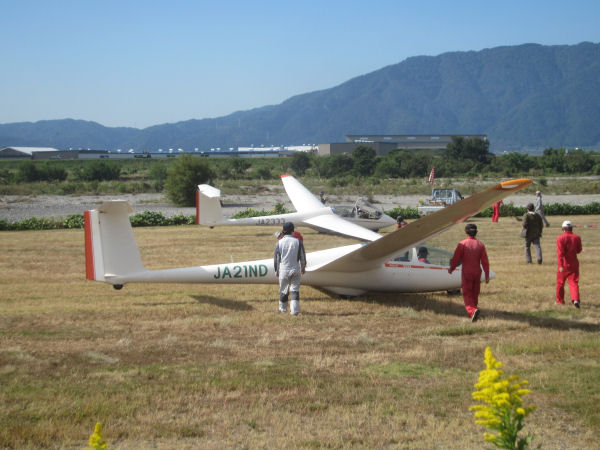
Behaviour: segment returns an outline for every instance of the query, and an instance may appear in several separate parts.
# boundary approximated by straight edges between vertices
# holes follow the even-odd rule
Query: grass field
[[[83,448],[97,421],[104,422],[104,437],[112,447],[124,449],[155,448],[484,448],[483,428],[473,422],[471,393],[483,364],[484,348],[489,345],[507,372],[529,380],[532,393],[524,400],[539,407],[527,420],[527,431],[542,448],[597,448],[600,431],[600,250],[600,229],[582,225],[600,225],[600,216],[570,217],[582,238],[584,250],[580,256],[582,309],[554,306],[555,242],[563,217],[551,217],[543,238],[544,265],[525,265],[518,222],[504,217],[495,225],[488,219],[475,219],[498,278],[483,286],[480,298],[481,320],[472,325],[466,316],[461,297],[439,293],[417,294],[372,294],[352,300],[335,299],[306,286],[301,289],[302,314],[297,317],[277,313],[277,286],[193,285],[127,285],[119,292],[104,284],[85,281],[83,231],[0,232],[0,448]],[[275,228],[227,227],[217,229],[183,226],[134,229],[144,260],[149,269],[266,258],[272,254]],[[303,229],[307,251],[353,242]],[[428,243],[451,251],[464,234],[460,224]]]

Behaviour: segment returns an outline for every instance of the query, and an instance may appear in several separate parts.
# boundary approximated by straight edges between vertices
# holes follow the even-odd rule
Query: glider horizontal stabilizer
[[[216,225],[223,224],[224,220],[222,213],[220,197],[221,195],[220,190],[211,186],[206,184],[198,185],[198,189],[196,192],[196,224],[212,226]]]

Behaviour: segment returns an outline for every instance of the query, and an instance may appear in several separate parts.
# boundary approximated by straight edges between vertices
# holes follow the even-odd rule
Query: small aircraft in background
[[[288,221],[292,222],[297,226],[304,225],[321,232],[334,233],[363,240],[373,241],[382,237],[374,231],[395,224],[395,220],[376,208],[365,200],[359,199],[351,209],[327,207],[297,180],[291,175],[282,175],[281,178],[286,192],[296,211],[292,213],[236,219],[225,219],[222,215],[220,190],[207,184],[198,185],[196,208],[196,223],[212,227],[224,225],[280,225]]]
[[[369,291],[413,292],[452,291],[461,288],[461,267],[451,274],[447,274],[451,253],[440,249],[428,248],[426,260],[415,248],[424,241],[467,219],[481,210],[523,188],[532,182],[528,179],[516,179],[500,183],[436,212],[426,216],[369,243],[361,243],[307,253],[306,273],[302,276],[302,283],[334,294],[345,296],[357,296]],[[104,201],[99,208],[84,212],[86,271],[87,279],[112,284],[114,288],[121,289],[125,283],[141,282],[267,284],[278,284],[272,258],[253,261],[171,269],[149,270],[144,268],[128,215],[133,211],[126,201]],[[491,279],[495,275],[490,271]]]

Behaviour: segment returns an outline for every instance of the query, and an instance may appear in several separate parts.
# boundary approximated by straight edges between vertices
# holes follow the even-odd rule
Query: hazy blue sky
[[[237,1],[77,0],[0,0],[0,123],[69,118],[95,121],[107,126],[132,126],[140,128],[163,123],[222,116],[240,110],[280,103],[291,96],[332,87],[353,78],[416,55],[436,55],[451,51],[464,51],[527,43],[550,45],[575,44],[585,41],[600,42],[600,2],[596,0],[445,1],[439,0],[404,1],[400,0],[343,1],[311,0]]]

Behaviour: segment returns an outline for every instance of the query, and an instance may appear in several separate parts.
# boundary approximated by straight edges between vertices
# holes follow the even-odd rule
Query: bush
[[[405,219],[417,219],[420,217],[417,208],[411,207],[401,208],[403,207],[398,207],[388,211],[383,211],[388,215],[396,219],[399,215]]]
[[[22,161],[19,166],[15,177],[17,182],[55,181],[64,181],[67,177],[68,174],[65,168],[54,163],[46,162],[43,164],[37,164],[32,161]]]
[[[164,216],[159,212],[149,211],[146,211],[130,216],[130,221],[132,225],[136,227],[149,226],[162,226],[171,224],[168,218]]]
[[[61,221],[47,218],[31,218],[18,222],[9,222],[4,219],[0,219],[0,231],[48,230],[49,229],[84,229],[84,216],[81,214],[74,214]],[[195,224],[195,216],[191,216],[177,215],[170,218],[164,216],[159,212],[146,211],[136,214],[130,217],[130,221],[133,227],[154,226],[189,225]]]
[[[32,217],[19,222],[15,223],[13,229],[17,231],[32,230],[47,230],[61,228],[63,222],[57,222],[53,219]]]
[[[266,167],[260,167],[254,174],[253,178],[257,179],[266,180],[272,179],[273,177],[270,169]]]
[[[348,185],[356,185],[356,186],[360,185],[359,181],[355,177],[351,175],[346,175],[344,176],[336,176],[330,179],[327,184],[330,187],[344,187]]]
[[[551,204],[544,206],[544,211],[546,215],[583,215],[600,214],[600,203],[596,202],[594,202],[584,205],[560,204]]]
[[[375,150],[371,147],[361,145],[356,147],[352,153],[353,167],[354,174],[360,177],[367,177],[373,175],[377,162],[377,155]]]
[[[307,170],[311,167],[311,160],[309,154],[305,152],[297,152],[292,156],[292,160],[290,166],[296,175],[300,177],[304,175]]]
[[[290,212],[285,208],[283,203],[277,203],[274,207],[274,209],[269,211],[263,210],[255,210],[251,208],[239,212],[235,214],[232,218],[236,219],[241,218],[245,218],[263,216],[276,215],[281,214],[285,214]]]
[[[500,207],[500,217],[520,217],[524,215],[527,211],[525,207],[521,207],[515,206],[511,203],[503,203]],[[488,207],[474,216],[477,217],[492,217],[492,207]]]
[[[59,187],[59,193],[66,195],[74,194],[80,192],[82,192],[82,183],[80,182],[64,182],[66,183],[61,183]]]
[[[176,215],[170,218],[164,216],[161,212],[147,211],[130,216],[130,221],[133,227],[156,226],[186,225],[190,225],[195,224],[195,216]]]
[[[81,179],[85,181],[92,181],[115,180],[119,179],[121,170],[118,165],[109,163],[105,161],[97,160],[86,164],[80,174]]]
[[[43,180],[52,181],[63,181],[67,179],[68,174],[65,168],[56,164],[46,163],[42,168]]]
[[[38,166],[32,162],[34,161],[23,161],[19,166],[17,170],[16,178],[18,182],[30,182],[39,181],[41,178],[40,172],[37,167]]]
[[[233,219],[245,218],[263,216],[272,215],[277,214],[271,211],[261,210],[255,210],[251,208],[245,210],[241,211],[240,211],[232,216]]]
[[[0,170],[0,184],[8,184],[12,183],[14,178],[10,171],[8,169],[2,168]]]
[[[195,206],[197,184],[210,183],[215,175],[206,162],[200,159],[191,157],[190,155],[184,155],[177,158],[176,162],[169,169],[165,187],[168,198],[175,204],[179,206]]]
[[[351,156],[344,154],[335,154],[330,156],[323,156],[315,159],[314,163],[317,174],[321,177],[330,178],[346,174],[352,171],[353,167],[353,160]]]
[[[196,223],[196,217],[194,216],[185,216],[181,214],[174,216],[170,218],[171,225],[192,225]]]
[[[284,203],[280,202],[279,202],[275,204],[273,211],[274,214],[285,214],[290,212],[285,208]]]
[[[573,215],[595,215],[600,214],[600,202],[593,202],[585,205],[576,205],[560,203],[550,204],[544,206],[544,212],[546,216],[553,215],[560,215],[564,216]],[[525,207],[519,207],[515,206],[511,203],[506,204],[502,204],[500,208],[500,217],[509,217],[513,216],[520,217],[524,215],[527,211]],[[476,217],[491,217],[493,208],[489,207],[476,214]]]
[[[163,164],[155,164],[150,168],[149,175],[150,179],[151,177],[152,182],[152,186],[154,191],[159,192],[163,190],[168,173],[167,166]]]
[[[84,225],[84,216],[81,214],[75,214],[73,215],[69,215],[62,223],[64,228],[71,229],[80,228],[78,229],[83,229]]]

